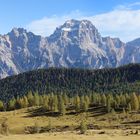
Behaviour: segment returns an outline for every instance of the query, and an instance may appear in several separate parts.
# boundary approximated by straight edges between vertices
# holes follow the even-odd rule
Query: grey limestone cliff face
[[[10,32],[6,35],[0,36],[0,78],[4,78],[8,76],[31,70],[42,68],[55,67],[65,67],[70,68],[68,67],[85,68],[91,68],[96,69],[94,68],[116,67],[124,64],[133,63],[140,63],[140,39],[137,39],[131,42],[124,43],[118,38],[102,37],[94,25],[90,21],[84,20],[79,21],[73,19],[67,21],[61,26],[56,28],[53,34],[48,37],[43,37],[36,35],[31,32],[27,32],[24,28],[15,28]]]

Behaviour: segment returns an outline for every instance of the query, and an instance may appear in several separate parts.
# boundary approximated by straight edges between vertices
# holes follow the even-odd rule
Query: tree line
[[[0,101],[0,111],[4,111],[7,110],[7,111],[24,108],[31,107],[38,107],[42,108],[44,112],[48,111],[53,113],[57,113],[61,115],[64,115],[68,112],[66,111],[71,109],[75,110],[75,113],[83,112],[87,112],[88,111],[90,107],[94,107],[103,106],[105,109],[107,114],[108,113],[115,111],[120,111],[118,110],[124,111],[124,110],[128,112],[135,111],[139,111],[140,109],[140,95],[135,93],[129,94],[110,94],[90,93],[86,95],[76,95],[69,97],[66,93],[54,94],[55,93],[41,95],[37,92],[35,92],[29,91],[26,96],[14,98],[9,101],[9,102],[5,104],[4,102]]]

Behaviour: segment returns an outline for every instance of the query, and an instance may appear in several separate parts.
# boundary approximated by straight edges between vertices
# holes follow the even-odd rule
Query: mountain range
[[[13,28],[12,31],[5,35],[0,35],[0,79],[13,75],[36,69],[52,67],[81,68],[95,69],[108,68],[112,68],[131,63],[140,63],[140,38],[139,38],[127,43],[122,42],[119,38],[103,37],[101,35],[96,28],[90,21],[86,20],[80,20],[82,21],[72,19],[67,21],[62,25],[56,28],[53,34],[48,37],[43,37],[35,34],[31,32],[27,32],[24,28]]]

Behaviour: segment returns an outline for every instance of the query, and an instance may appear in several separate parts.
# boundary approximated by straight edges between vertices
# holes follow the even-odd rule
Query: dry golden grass
[[[0,139],[3,140],[139,140],[140,138],[140,136],[124,136],[118,135],[112,136],[105,134],[101,135],[97,134],[93,135],[79,135],[66,133],[64,134],[60,133],[58,134],[40,134],[26,135],[20,134],[22,135],[14,135],[4,136],[0,136]]]
[[[7,122],[9,127],[10,134],[7,136],[0,135],[0,140],[47,140],[56,140],[54,139],[61,140],[93,140],[91,139],[102,140],[106,139],[112,140],[110,139],[117,140],[125,140],[123,139],[132,140],[138,140],[140,137],[140,135],[133,135],[125,136],[128,129],[133,130],[140,130],[140,114],[130,114],[126,116],[122,114],[118,114],[114,115],[110,114],[99,114],[96,112],[100,112],[100,109],[95,112],[90,111],[87,113],[71,114],[63,116],[58,116],[47,114],[41,114],[38,112],[34,113],[36,109],[29,108],[27,109],[22,109],[14,111],[4,112],[0,112],[0,124],[2,123],[5,118],[7,118]],[[34,126],[36,122],[40,127],[46,127],[51,119],[51,124],[53,128],[57,127],[58,126],[62,127],[67,126],[71,128],[76,128],[79,126],[82,119],[85,119],[87,124],[90,126],[90,125],[99,126],[96,128],[96,127],[92,130],[88,130],[87,134],[86,135],[82,135],[78,134],[78,129],[77,131],[73,130],[69,130],[61,132],[48,132],[40,134],[25,134],[25,128],[28,126]],[[105,131],[105,134],[99,134],[100,131]],[[127,122],[132,122],[136,120],[136,123],[128,123],[127,125]],[[113,126],[122,126],[117,128]],[[99,127],[100,130],[94,130]],[[123,124],[123,122],[126,122],[126,124]],[[122,129],[126,129],[127,130],[122,130]]]

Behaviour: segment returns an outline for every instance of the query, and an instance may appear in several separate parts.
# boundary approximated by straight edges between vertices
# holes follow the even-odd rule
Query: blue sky
[[[73,18],[81,20],[82,19],[86,19],[91,20],[93,24],[97,27],[99,31],[103,36],[107,36],[120,37],[124,41],[131,40],[135,38],[140,37],[140,1],[136,0],[0,0],[0,34],[5,34],[10,31],[14,27],[23,27],[30,31],[34,32],[35,34],[39,34],[44,36],[48,36],[53,32],[56,27],[62,24],[67,20]]]

